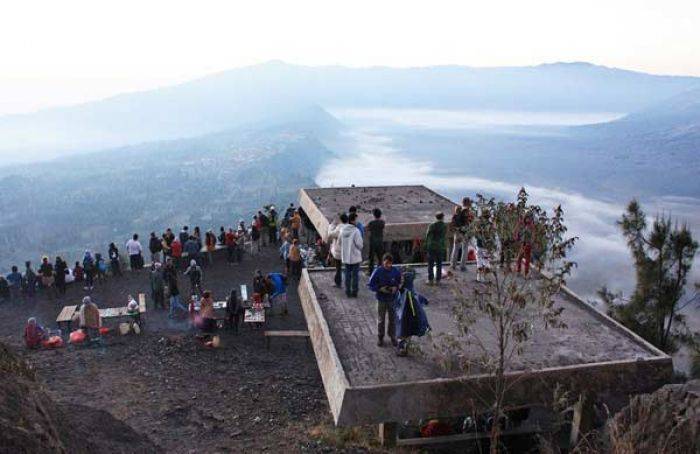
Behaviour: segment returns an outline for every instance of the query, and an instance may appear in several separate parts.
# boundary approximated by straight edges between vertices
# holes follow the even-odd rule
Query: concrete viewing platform
[[[376,304],[373,293],[366,289],[367,277],[361,272],[359,299],[348,299],[342,290],[334,287],[332,270],[305,270],[298,289],[325,389],[336,425],[353,425],[399,421],[439,416],[458,416],[485,409],[478,396],[484,394],[491,378],[476,367],[467,374],[442,367],[429,335],[416,340],[422,354],[399,358],[391,347],[377,347]],[[545,329],[542,324],[534,326],[534,333],[524,352],[510,364],[509,376],[518,383],[510,394],[511,401],[521,405],[535,405],[551,396],[557,382],[571,392],[583,392],[612,401],[631,393],[648,392],[667,382],[672,374],[671,358],[566,290],[555,296],[557,305],[564,308],[562,319],[569,327],[565,329]],[[425,307],[434,336],[457,331],[451,310],[457,303],[453,288],[458,287],[467,295],[476,284],[474,266],[469,266],[467,272],[457,272],[438,287],[425,286],[426,267],[417,268],[417,290],[428,298],[430,304]],[[489,319],[482,318],[473,327],[482,339],[491,336]],[[474,348],[463,343],[464,355],[476,354]]]
[[[324,240],[327,236],[328,226],[340,212],[346,212],[350,206],[356,206],[358,210],[358,218],[366,226],[372,219],[372,209],[379,207],[383,212],[383,217],[386,223],[384,237],[385,241],[401,241],[424,237],[428,225],[435,220],[435,212],[442,211],[448,219],[456,204],[447,198],[424,186],[411,186],[344,187],[301,189],[300,194],[300,205]]]

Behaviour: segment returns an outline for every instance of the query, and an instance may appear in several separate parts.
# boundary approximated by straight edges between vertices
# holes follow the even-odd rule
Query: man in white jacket
[[[343,227],[348,221],[348,216],[343,212],[338,218],[333,220],[328,229],[328,239],[331,243],[330,253],[333,258],[336,272],[334,278],[336,288],[341,288],[342,284],[342,256],[340,242],[340,233]]]
[[[342,262],[345,267],[345,282],[346,296],[353,298],[358,296],[358,290],[359,269],[362,259],[363,239],[359,229],[356,227],[357,217],[356,213],[351,213],[348,219],[348,223],[343,225],[340,232],[340,241]]]

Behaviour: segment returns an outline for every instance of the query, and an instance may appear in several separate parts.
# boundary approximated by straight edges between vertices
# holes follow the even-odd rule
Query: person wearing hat
[[[93,302],[89,296],[85,296],[82,301],[82,305],[79,311],[79,328],[84,331],[88,338],[93,339],[100,339],[100,334],[99,330],[102,322],[98,306]]]
[[[447,228],[444,219],[444,213],[438,212],[435,216],[435,221],[429,225],[426,235],[425,245],[428,257],[428,285],[439,284],[441,280],[443,256],[445,252],[446,236]]]
[[[190,280],[191,290],[190,294],[194,295],[197,294],[201,294],[202,290],[202,272],[201,268],[193,258],[190,262],[190,266],[186,270],[184,274],[188,276]]]

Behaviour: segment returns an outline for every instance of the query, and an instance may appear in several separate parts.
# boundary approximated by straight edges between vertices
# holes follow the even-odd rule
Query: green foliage
[[[506,374],[516,358],[524,352],[534,333],[534,326],[539,325],[547,328],[567,328],[561,319],[562,308],[555,305],[554,297],[561,289],[575,264],[566,257],[577,239],[567,237],[562,207],[556,207],[551,214],[537,205],[530,205],[526,190],[521,188],[515,203],[500,202],[477,195],[477,217],[472,224],[472,232],[488,255],[494,259],[502,253],[509,257],[517,257],[523,241],[528,240],[541,251],[540,264],[543,272],[526,278],[513,272],[509,264],[503,267],[493,266],[486,270],[486,279],[467,291],[456,285],[453,290],[458,300],[454,312],[458,335],[438,337],[436,348],[443,364],[452,370],[457,366],[468,372],[486,373],[494,377],[493,394],[477,396],[485,406],[489,406],[498,420],[508,410],[508,391],[514,384]],[[497,446],[498,424],[494,424],[492,435],[492,446]],[[464,344],[470,348],[469,355],[464,353]],[[489,327],[484,334],[484,325]]]
[[[613,293],[605,287],[599,291],[599,296],[608,304],[609,314],[659,348],[670,353],[676,351],[681,343],[691,343],[692,338],[681,310],[697,299],[697,295],[685,299],[688,274],[691,270],[698,245],[687,226],[674,224],[669,216],[657,216],[649,227],[647,218],[637,201],[633,199],[618,223],[626,240],[634,261],[636,272],[636,286],[629,300],[625,301],[621,293]]]

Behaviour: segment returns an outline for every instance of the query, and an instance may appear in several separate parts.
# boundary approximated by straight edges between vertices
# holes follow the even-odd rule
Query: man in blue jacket
[[[393,266],[393,259],[392,255],[387,253],[383,255],[382,266],[375,269],[370,278],[368,287],[376,293],[378,313],[378,346],[383,346],[385,333],[389,335],[393,346],[397,346],[395,323],[395,318],[393,308],[400,287],[402,283],[402,275],[398,268]],[[388,318],[388,332],[385,329],[386,318]]]

